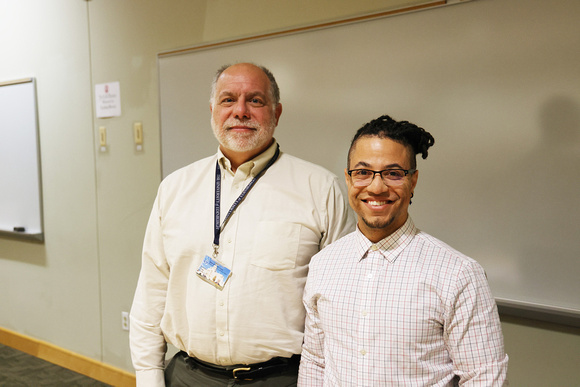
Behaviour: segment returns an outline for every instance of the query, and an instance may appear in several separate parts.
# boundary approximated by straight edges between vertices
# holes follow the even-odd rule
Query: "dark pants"
[[[239,381],[224,375],[217,374],[200,369],[190,362],[188,363],[182,353],[178,353],[172,359],[165,369],[165,379],[166,387],[228,387],[241,386],[264,387],[297,387],[298,367],[292,367],[285,372],[270,375],[264,378],[247,381]]]

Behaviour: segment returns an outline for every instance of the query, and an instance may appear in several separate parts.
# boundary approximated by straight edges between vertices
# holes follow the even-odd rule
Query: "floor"
[[[46,386],[73,387],[104,387],[111,386],[43,360],[14,349],[10,347],[0,344],[0,387],[42,387]]]

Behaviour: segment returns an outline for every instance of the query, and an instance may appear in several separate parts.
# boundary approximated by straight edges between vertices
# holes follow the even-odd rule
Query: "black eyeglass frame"
[[[356,171],[365,171],[372,172],[373,174],[370,180],[368,185],[372,184],[377,173],[381,176],[382,181],[386,184],[386,181],[400,181],[406,176],[414,174],[418,169],[408,169],[408,170],[400,168],[390,168],[378,171],[372,170],[365,168],[355,168],[357,169],[347,170],[348,175],[352,178],[352,173]],[[405,175],[398,179],[389,179],[389,175],[383,176],[383,172],[394,171],[403,171]],[[359,181],[361,180],[356,180]]]

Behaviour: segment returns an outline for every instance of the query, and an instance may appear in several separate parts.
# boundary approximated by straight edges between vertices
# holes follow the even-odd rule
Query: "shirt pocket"
[[[251,258],[251,263],[256,266],[272,270],[283,270],[292,269],[295,267],[300,239],[301,225],[293,223],[272,221],[261,221],[255,229],[255,235]]]

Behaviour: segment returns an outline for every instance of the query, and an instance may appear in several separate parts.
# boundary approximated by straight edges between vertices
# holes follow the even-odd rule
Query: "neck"
[[[246,152],[240,152],[227,149],[220,144],[220,149],[223,154],[230,162],[232,170],[235,173],[238,167],[248,161],[253,159],[268,149],[273,143],[275,139],[273,139],[268,143],[262,147],[250,150]]]
[[[371,224],[367,223],[363,217],[359,217],[358,224],[358,228],[366,238],[373,243],[377,243],[391,235],[404,225],[408,217],[408,213],[403,220],[395,222],[394,218],[389,222],[385,224]]]

